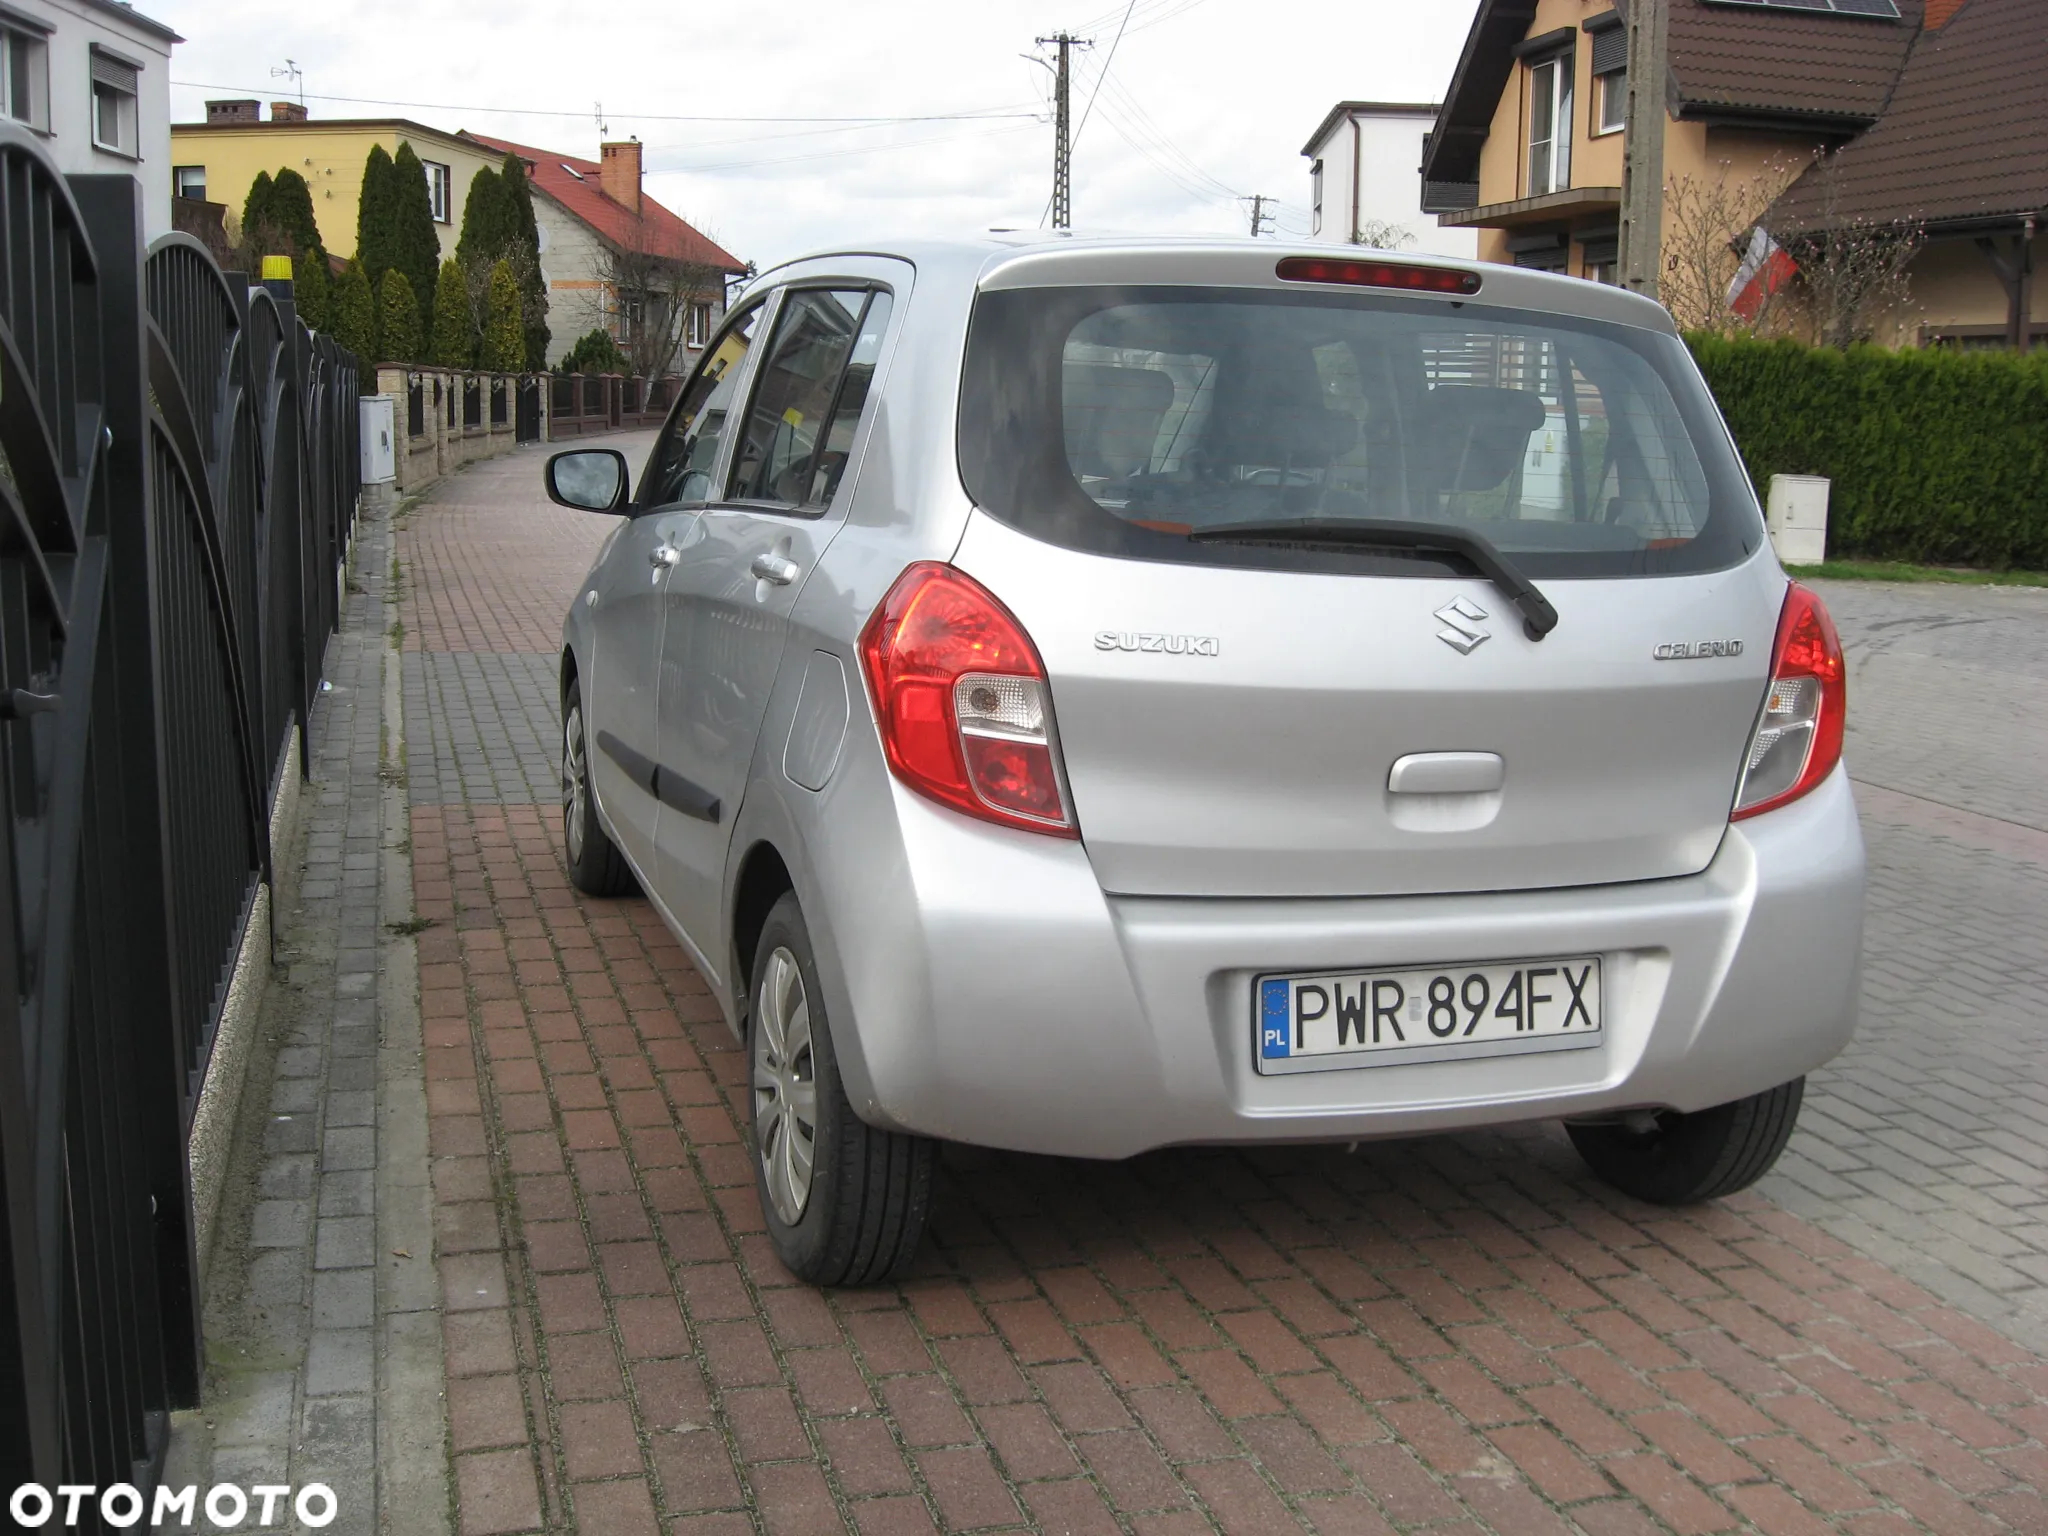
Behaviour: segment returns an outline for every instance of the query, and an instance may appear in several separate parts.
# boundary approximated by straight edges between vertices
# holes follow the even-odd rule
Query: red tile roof
[[[643,192],[638,216],[601,191],[601,167],[597,162],[465,131],[461,136],[497,151],[518,155],[527,164],[532,185],[619,249],[712,266],[737,274],[747,265]]]
[[[1837,153],[1827,171],[1811,170],[1780,199],[1775,214],[1791,227],[1826,224],[1834,216],[1884,223],[1908,220],[1955,227],[2048,210],[2048,117],[2040,103],[2041,82],[2048,77],[2048,29],[2039,0],[1970,0],[1952,11],[1939,29],[1921,33],[1880,121]]]

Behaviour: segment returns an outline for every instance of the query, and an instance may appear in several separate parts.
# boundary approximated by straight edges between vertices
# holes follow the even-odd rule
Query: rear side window
[[[1241,290],[1064,288],[997,291],[979,297],[970,332],[958,433],[963,478],[980,506],[1032,535],[1074,547],[1146,558],[1308,569],[1373,569],[1377,558],[1304,542],[1288,547],[1191,541],[1187,535],[1220,525],[1322,519],[1404,520],[1465,526],[1489,539],[1530,576],[1662,574],[1723,568],[1744,558],[1764,537],[1751,492],[1698,377],[1675,337],[1564,317],[1395,298]],[[1413,561],[1379,561],[1385,570],[1414,572]]]
[[[865,290],[792,290],[784,301],[734,456],[727,493],[729,499],[799,509],[820,509],[828,504],[843,472],[889,312],[889,295]]]

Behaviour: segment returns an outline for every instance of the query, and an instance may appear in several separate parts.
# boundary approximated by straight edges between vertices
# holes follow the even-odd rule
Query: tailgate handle
[[[1498,791],[1504,783],[1504,761],[1499,754],[1487,752],[1436,752],[1404,755],[1393,763],[1388,780],[1388,792],[1399,794],[1454,794]]]

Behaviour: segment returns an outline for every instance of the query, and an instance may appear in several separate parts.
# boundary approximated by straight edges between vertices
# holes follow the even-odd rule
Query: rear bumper
[[[1105,897],[1080,846],[972,824],[899,790],[895,805],[905,856],[878,881],[872,864],[860,881],[862,911],[888,914],[881,953],[851,932],[839,933],[837,1020],[852,1020],[855,1099],[866,1118],[947,1139],[1057,1155],[1123,1157],[1162,1145],[1380,1137],[1650,1106],[1694,1110],[1760,1091],[1819,1067],[1845,1047],[1856,1025],[1864,856],[1846,773],[1839,769],[1819,790],[1778,812],[1732,825],[1711,865],[1697,876],[1636,884],[1426,898],[1199,900]],[[1254,1070],[1253,977],[1269,971],[1383,967],[1593,953],[1604,956],[1605,1036],[1596,1049],[1268,1076]]]

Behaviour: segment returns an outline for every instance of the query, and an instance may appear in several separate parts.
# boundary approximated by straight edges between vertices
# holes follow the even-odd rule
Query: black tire
[[[626,860],[603,829],[598,817],[588,770],[589,745],[580,696],[580,680],[572,679],[563,695],[563,816],[565,860],[574,886],[584,893],[605,898],[637,893],[638,884]]]
[[[756,946],[751,983],[747,1049],[757,1189],[772,1244],[784,1265],[802,1279],[818,1286],[862,1286],[889,1279],[907,1268],[921,1240],[931,1203],[937,1148],[931,1139],[869,1127],[854,1113],[840,1079],[808,934],[795,895],[788,892],[770,910]],[[799,1191],[795,1184],[804,1146],[800,1107],[807,1086],[812,1107],[809,1182]]]
[[[1566,1124],[1566,1130],[1578,1152],[1596,1175],[1630,1196],[1660,1205],[1688,1205],[1729,1195],[1749,1187],[1771,1169],[1791,1137],[1803,1099],[1803,1077],[1753,1096],[1693,1113],[1666,1112],[1656,1117],[1654,1129],[1634,1129],[1618,1123]]]

